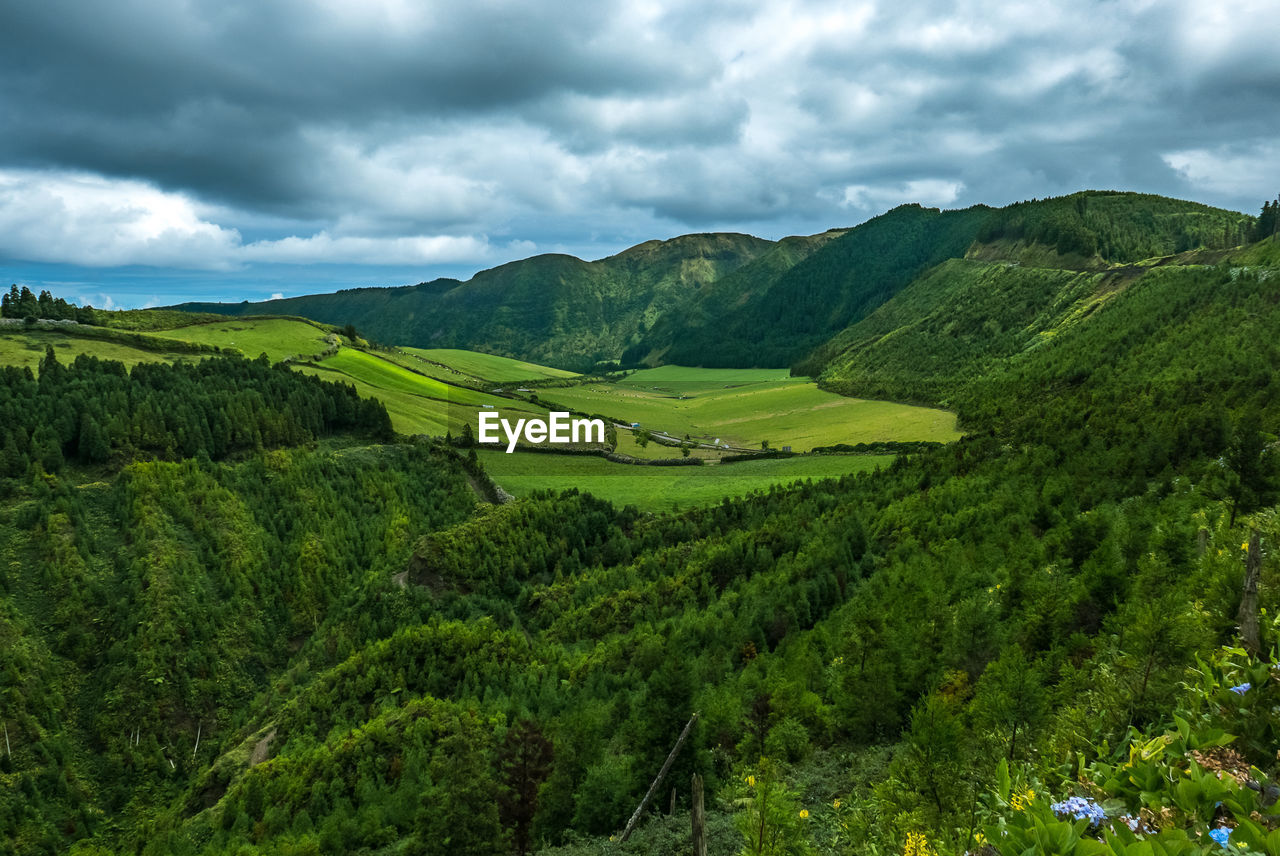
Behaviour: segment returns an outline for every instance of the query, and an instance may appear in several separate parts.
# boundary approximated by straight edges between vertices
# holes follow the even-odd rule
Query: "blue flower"
[[[1237,686],[1231,687],[1230,691],[1242,696],[1253,687],[1251,683],[1247,682]]]
[[[1088,819],[1091,826],[1100,826],[1106,819],[1106,814],[1102,807],[1092,800],[1084,797],[1075,796],[1051,805],[1052,812],[1061,817],[1069,817],[1076,820]]]
[[[1227,847],[1231,830],[1229,827],[1218,827],[1209,832],[1210,837],[1218,844],[1223,847]]]

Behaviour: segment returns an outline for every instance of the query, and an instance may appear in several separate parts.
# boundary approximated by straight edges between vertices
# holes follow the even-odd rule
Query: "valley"
[[[1160,197],[1096,192],[950,213],[907,205],[863,226],[784,241],[701,235],[644,244],[598,263],[554,255],[435,285],[295,298],[280,309],[322,308],[320,321],[239,304],[230,316],[165,309],[83,313],[79,327],[26,315],[0,330],[0,855],[505,854],[662,856],[689,851],[694,777],[703,785],[709,854],[733,856],[767,833],[780,853],[831,856],[1211,856],[1224,851],[1279,856],[1280,708],[1280,239],[1271,202],[1258,217]],[[609,419],[610,448],[506,452],[469,444],[465,422],[489,408],[534,416],[561,409]],[[683,746],[629,841],[616,840],[683,734]]]

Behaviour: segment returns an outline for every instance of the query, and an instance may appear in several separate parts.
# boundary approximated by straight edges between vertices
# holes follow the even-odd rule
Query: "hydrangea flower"
[[[1052,812],[1061,817],[1069,817],[1076,820],[1087,819],[1091,826],[1099,826],[1107,819],[1104,809],[1094,801],[1084,797],[1074,796],[1051,805]]]
[[[1229,838],[1231,831],[1230,827],[1219,827],[1209,831],[1209,836],[1218,844],[1224,848],[1228,846]]]
[[[1252,688],[1251,683],[1247,682],[1237,686],[1231,687],[1230,691],[1242,696]]]

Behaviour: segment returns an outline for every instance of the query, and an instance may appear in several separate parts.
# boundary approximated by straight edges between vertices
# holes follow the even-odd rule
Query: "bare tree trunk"
[[[627,841],[635,827],[675,760],[693,725],[699,716],[695,712],[682,731],[657,776],[628,822],[620,838],[619,843]]]
[[[202,732],[202,723],[198,723],[198,731],[194,749],[193,750],[193,759],[195,758],[198,751],[201,736]]]
[[[1237,617],[1243,646],[1250,654],[1257,656],[1260,652],[1260,643],[1258,617],[1258,589],[1261,567],[1260,535],[1257,529],[1253,529],[1250,535],[1245,563],[1245,573],[1242,596]]]
[[[674,786],[671,791],[668,815],[674,815],[676,804],[677,789]]]
[[[707,848],[705,832],[705,817],[703,791],[703,781],[701,775],[696,774],[692,776],[691,790],[692,806],[692,832],[693,856],[707,856]]]
[[[11,750],[9,740],[9,736],[7,730],[7,722],[4,725],[4,730],[6,749],[6,753],[7,757],[11,758]]]
[[[1197,537],[1197,556],[1203,556],[1207,553],[1210,532],[1207,528],[1201,527],[1198,532]]]

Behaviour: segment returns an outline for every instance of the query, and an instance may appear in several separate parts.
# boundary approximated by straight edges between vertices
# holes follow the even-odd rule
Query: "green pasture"
[[[255,358],[264,353],[274,362],[294,356],[307,356],[320,354],[330,347],[330,333],[310,323],[291,319],[247,319],[227,318],[216,322],[195,324],[154,332],[159,336],[238,350],[248,358]]]
[[[959,438],[954,415],[946,411],[895,403],[847,398],[820,389],[807,379],[790,378],[784,370],[693,369],[681,367],[664,367],[637,372],[618,383],[593,383],[541,391],[543,399],[582,412],[601,413],[681,438],[687,435],[701,442],[719,440],[739,447],[758,448],[766,440],[774,449],[789,445],[797,452],[840,443],[922,440],[948,442]]]
[[[105,340],[71,337],[52,331],[30,331],[10,332],[6,329],[0,329],[0,365],[26,366],[36,371],[48,345],[52,345],[60,363],[68,364],[82,353],[102,359],[119,361],[130,367],[141,362],[171,362],[185,359],[190,360],[202,358],[200,354],[177,354],[137,349],[121,343]]]
[[[398,349],[425,362],[441,364],[456,373],[474,378],[501,383],[529,380],[552,379],[576,377],[576,373],[509,358],[459,349],[422,349],[403,347]],[[434,373],[424,367],[419,369],[429,374]]]
[[[406,434],[422,433],[440,435],[447,431],[460,432],[465,419],[474,423],[476,414],[486,403],[504,411],[546,412],[526,403],[515,402],[469,389],[449,385],[437,379],[418,374],[390,360],[364,351],[342,348],[334,355],[316,364],[295,365],[297,369],[331,380],[343,380],[354,384],[362,396],[376,397],[387,406],[395,431]]]
[[[508,453],[487,449],[478,451],[481,462],[494,481],[511,494],[522,497],[538,489],[563,490],[574,487],[621,506],[629,504],[647,511],[662,512],[719,502],[724,497],[740,496],[775,485],[810,479],[832,478],[889,465],[894,456],[831,455],[758,460],[731,464],[710,464],[701,466],[671,467],[616,464],[599,457],[560,455],[545,453]]]

